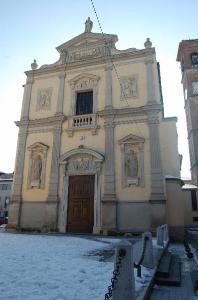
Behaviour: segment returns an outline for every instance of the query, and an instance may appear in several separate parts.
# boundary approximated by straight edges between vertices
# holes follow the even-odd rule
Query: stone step
[[[175,255],[172,255],[171,262],[171,264],[169,272],[168,277],[160,276],[156,274],[155,279],[155,283],[161,285],[176,286],[180,286],[181,282],[181,262],[179,257]]]
[[[157,270],[156,275],[162,277],[168,277],[169,275],[170,268],[171,264],[172,255],[169,251],[165,251],[165,252],[160,262]]]

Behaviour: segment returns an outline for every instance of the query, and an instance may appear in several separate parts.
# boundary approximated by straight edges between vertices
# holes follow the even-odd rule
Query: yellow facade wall
[[[164,176],[166,175],[170,175],[178,177],[180,177],[180,164],[178,151],[174,151],[179,149],[178,148],[178,138],[175,121],[164,121],[162,120],[159,127],[160,138],[161,156],[163,172]]]
[[[42,118],[50,117],[54,115],[56,111],[56,108],[58,96],[59,81],[58,74],[53,76],[35,78],[32,88],[32,90],[30,106],[29,116],[30,120],[32,120]],[[51,106],[51,110],[39,110],[37,109],[37,105],[38,93],[39,89],[46,89],[48,88],[52,88]]]

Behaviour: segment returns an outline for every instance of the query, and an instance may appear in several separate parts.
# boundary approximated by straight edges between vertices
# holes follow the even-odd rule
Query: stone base
[[[103,232],[105,230],[110,231],[108,230],[115,231],[116,231],[117,227],[117,202],[115,201],[115,197],[113,200],[113,198],[108,200],[106,199],[102,201],[102,217],[101,215],[102,223],[102,228]]]
[[[16,202],[12,202],[9,204],[9,208],[8,217],[9,215],[8,222],[9,222],[7,226],[10,228],[14,228],[18,227],[19,223],[19,217],[20,205],[19,201],[18,203]]]
[[[166,202],[164,201],[155,201],[157,202],[152,201],[150,205],[151,205],[151,216],[150,214],[151,222],[151,230],[156,230],[157,227],[161,225],[166,223]]]
[[[19,209],[19,204],[10,204],[9,209],[9,222],[8,227],[11,228],[17,228],[15,227],[27,229],[37,230],[37,229],[44,232],[51,231],[56,231],[57,227],[57,203],[35,202],[28,202],[26,201],[21,203],[20,223],[19,221],[18,223]]]

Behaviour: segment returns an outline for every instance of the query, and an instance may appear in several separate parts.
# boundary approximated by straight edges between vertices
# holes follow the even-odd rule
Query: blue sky
[[[24,71],[30,69],[31,63],[35,57],[39,65],[51,63],[58,59],[58,53],[54,48],[84,31],[84,22],[89,15],[94,23],[93,32],[100,32],[90,0],[75,0],[71,1],[65,0],[8,0],[0,2],[0,64],[1,68],[0,75],[1,106],[0,113],[1,142],[0,153],[0,170],[10,172],[14,170],[14,163],[18,130],[13,122],[20,119],[20,114],[23,91],[22,86],[25,82]],[[189,176],[189,163],[185,122],[184,105],[179,64],[175,61],[179,42],[183,39],[189,39],[197,38],[197,21],[198,2],[194,0],[187,1],[177,0],[173,1],[147,0],[138,1],[128,0],[118,1],[114,0],[93,0],[104,32],[118,35],[119,40],[117,44],[117,49],[123,49],[133,47],[142,49],[146,38],[150,37],[154,47],[156,47],[157,58],[161,66],[162,84],[166,116],[178,116],[179,152],[184,155],[182,175]]]

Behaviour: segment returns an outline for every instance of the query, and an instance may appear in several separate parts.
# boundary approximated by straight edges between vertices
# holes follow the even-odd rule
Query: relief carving
[[[90,169],[90,160],[88,159],[83,158],[79,159],[73,161],[73,166],[74,170],[75,170],[78,171],[76,170],[86,171]]]
[[[66,59],[67,59],[67,62],[72,62],[81,60],[89,58],[95,58],[104,56],[108,54],[106,47],[100,47],[87,49],[87,47],[84,49],[83,49],[76,51],[69,52]]]
[[[51,104],[52,90],[53,90],[50,86],[50,88],[43,89],[39,89],[38,91],[37,104],[37,108],[36,106],[37,111],[42,110],[50,110],[51,108]]]
[[[137,90],[137,77],[135,76],[130,76],[128,77],[121,77],[121,100],[125,100],[127,98],[133,98],[137,97],[138,93]]]

